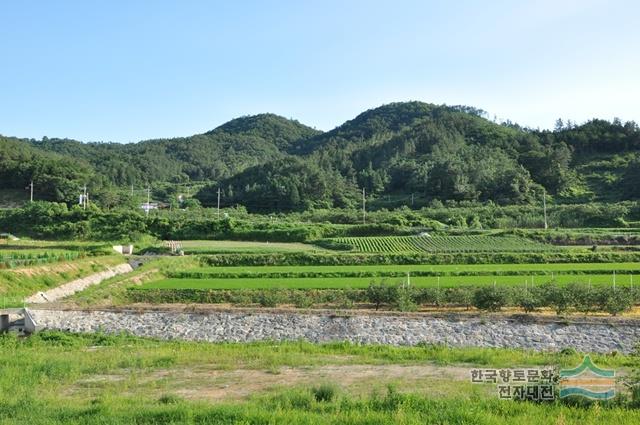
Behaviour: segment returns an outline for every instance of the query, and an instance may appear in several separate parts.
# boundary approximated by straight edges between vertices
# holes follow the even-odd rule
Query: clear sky
[[[482,108],[494,115],[534,127],[552,127],[558,116],[580,122],[594,117],[640,121],[640,4],[637,0],[437,1],[420,0],[190,1],[142,1],[33,0],[0,2],[0,134],[23,137],[67,137],[81,140],[126,142],[159,137],[184,136],[207,131],[234,117],[270,111],[328,131],[366,109],[393,101],[418,100],[435,103],[464,104]]]

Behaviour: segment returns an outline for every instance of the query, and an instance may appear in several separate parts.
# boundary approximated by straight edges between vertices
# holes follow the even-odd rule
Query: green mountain
[[[178,182],[215,180],[229,177],[250,166],[281,158],[288,147],[299,139],[312,137],[320,132],[296,122],[273,114],[264,114],[236,119],[203,134],[180,138],[148,140],[130,144],[106,143],[86,143],[65,139],[46,139],[39,141],[30,141],[31,145],[41,150],[60,154],[89,162],[96,171],[99,176],[106,179],[103,183],[109,182],[116,185],[139,185],[157,182]]]
[[[299,160],[277,164],[269,163],[250,168],[220,183],[229,202],[264,210],[294,210],[317,206],[349,206],[359,203],[361,187],[374,197],[406,195],[412,194],[425,199],[483,201],[491,200],[498,203],[526,203],[540,197],[544,190],[564,202],[582,202],[594,200],[617,200],[633,197],[634,180],[633,165],[640,149],[640,133],[637,124],[594,120],[580,126],[562,125],[555,131],[536,131],[511,124],[497,124],[483,117],[484,111],[464,106],[441,106],[416,102],[406,102],[386,105],[363,113],[354,119],[331,131],[298,141],[288,152]],[[206,188],[198,195],[205,204],[209,202],[212,188]]]
[[[369,201],[415,197],[422,200],[493,201],[501,204],[534,202],[545,191],[559,202],[615,201],[638,198],[640,183],[640,130],[634,122],[593,120],[581,125],[559,123],[554,131],[541,131],[524,128],[512,123],[498,124],[487,119],[483,111],[472,107],[436,105],[418,102],[406,102],[385,105],[365,112],[331,131],[323,133],[294,121],[272,114],[263,114],[235,119],[203,134],[180,138],[149,140],[133,144],[87,143],[65,139],[22,140],[0,137],[0,189],[23,189],[33,177],[49,199],[72,201],[79,185],[89,182],[94,193],[105,193],[116,187],[197,182],[203,187],[195,196],[206,206],[217,202],[217,189],[222,188],[224,205],[242,204],[255,211],[281,211],[334,206],[347,207],[359,205],[363,187]]]

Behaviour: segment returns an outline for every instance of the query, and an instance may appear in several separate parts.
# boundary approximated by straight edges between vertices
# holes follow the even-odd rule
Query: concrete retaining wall
[[[52,302],[71,295],[75,293],[83,290],[90,286],[98,284],[107,279],[115,276],[133,271],[133,268],[127,263],[112,267],[107,270],[84,277],[67,283],[44,292],[40,292],[31,296],[26,299],[26,303],[43,303]]]

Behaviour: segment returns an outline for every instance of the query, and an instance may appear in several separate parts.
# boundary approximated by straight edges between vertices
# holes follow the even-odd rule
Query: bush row
[[[505,264],[528,263],[599,263],[622,262],[640,262],[640,252],[563,252],[541,253],[478,253],[424,254],[418,253],[410,254],[319,254],[297,252],[295,253],[246,254],[217,254],[200,256],[201,263],[206,266],[264,266],[268,265],[279,266],[308,265],[407,265],[430,264],[436,265],[443,264]]]
[[[356,271],[306,271],[300,272],[296,271],[284,272],[236,272],[194,271],[186,270],[167,273],[167,277],[183,279],[223,279],[256,278],[268,279],[277,278],[352,278],[373,277],[399,278],[408,276],[406,271],[390,271],[378,270]],[[483,270],[440,271],[418,270],[409,272],[411,277],[439,277],[472,276],[547,276],[552,277],[558,275],[589,275],[616,274],[621,275],[630,273],[630,270],[596,269],[588,270],[566,270],[550,272],[543,270]]]
[[[563,286],[553,283],[549,283],[528,288],[505,286],[465,286],[441,288],[419,288],[403,285],[393,285],[383,282],[370,284],[366,289],[252,289],[227,290],[205,289],[151,289],[131,288],[127,291],[129,299],[134,302],[169,303],[227,303],[244,305],[257,304],[266,307],[274,307],[280,304],[291,304],[301,308],[307,308],[319,304],[330,304],[345,308],[352,307],[356,303],[369,303],[377,309],[382,307],[396,309],[402,311],[412,311],[421,306],[452,307],[473,307],[485,311],[498,311],[505,307],[518,307],[528,313],[543,308],[551,308],[559,315],[572,312],[606,312],[613,315],[621,313],[640,303],[640,290],[636,288],[615,288],[608,286],[591,287],[583,284],[571,284]]]

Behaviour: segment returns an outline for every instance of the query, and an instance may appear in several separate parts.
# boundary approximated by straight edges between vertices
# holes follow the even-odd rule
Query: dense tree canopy
[[[255,211],[286,211],[359,205],[363,187],[369,199],[384,196],[416,195],[428,200],[491,201],[501,204],[534,202],[545,191],[563,202],[601,200],[612,201],[635,198],[640,184],[636,157],[640,147],[640,130],[637,123],[594,119],[582,125],[559,121],[554,131],[540,131],[523,128],[510,122],[499,124],[488,120],[484,111],[472,107],[435,105],[417,102],[391,104],[367,111],[333,130],[324,133],[272,113],[238,118],[206,133],[184,138],[149,140],[134,144],[86,143],[65,139],[24,140],[0,138],[0,189],[22,189],[33,179],[41,199],[71,202],[76,198],[80,185],[88,184],[98,200],[107,208],[135,204],[134,200],[114,191],[118,187],[151,185],[162,199],[174,205],[178,193],[165,187],[196,183],[201,188],[196,197],[205,205],[216,205],[218,188],[222,190],[224,205],[242,204]]]

